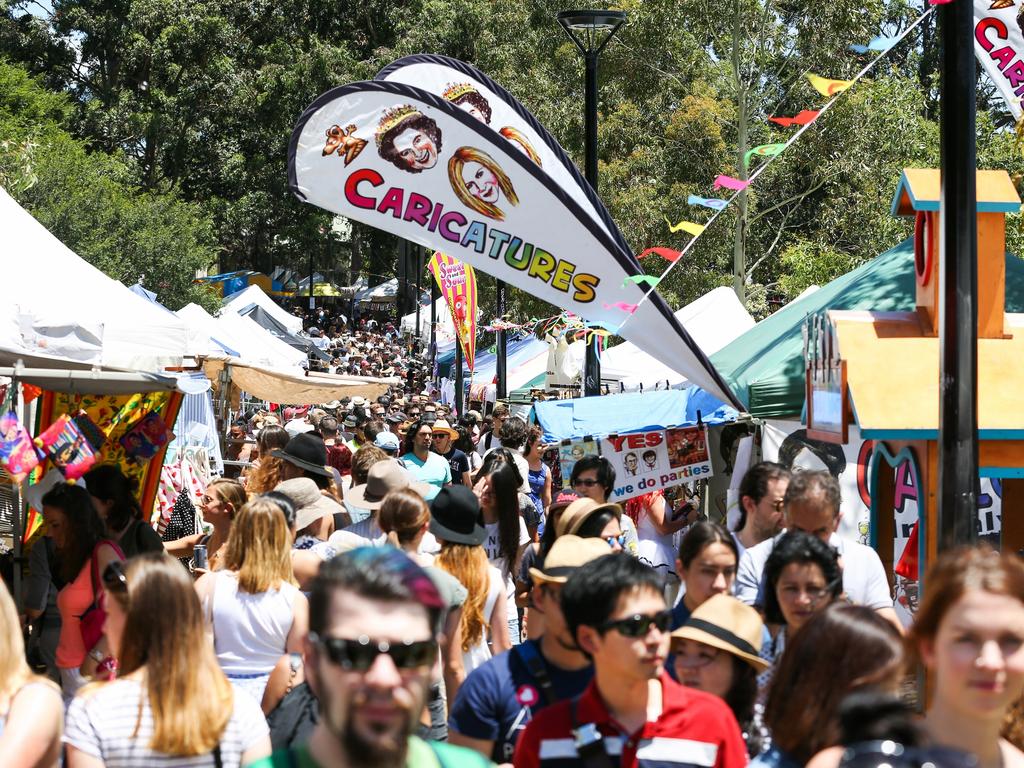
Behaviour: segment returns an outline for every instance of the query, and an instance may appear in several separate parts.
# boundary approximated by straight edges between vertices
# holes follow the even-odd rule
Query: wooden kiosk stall
[[[847,424],[856,423],[863,438],[876,441],[868,470],[871,486],[871,540],[894,584],[895,540],[917,541],[917,551],[903,554],[916,557],[920,575],[938,554],[937,511],[939,413],[939,223],[940,175],[937,169],[905,169],[891,205],[894,216],[915,216],[915,249],[916,309],[908,312],[832,311],[808,321],[805,332],[808,434],[836,442],[845,443]],[[978,287],[978,425],[980,476],[999,479],[1002,495],[1001,548],[1016,551],[1024,547],[1024,520],[1014,515],[1024,502],[1024,314],[1005,313],[1006,258],[1005,241],[1006,214],[1019,213],[1022,202],[1006,171],[977,171]],[[894,467],[909,461],[917,500],[917,529],[908,537],[909,524],[898,533],[893,509],[897,491]]]

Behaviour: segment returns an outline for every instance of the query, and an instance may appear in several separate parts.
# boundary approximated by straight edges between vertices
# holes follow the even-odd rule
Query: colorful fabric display
[[[73,480],[83,476],[96,462],[98,457],[96,450],[74,420],[68,414],[63,414],[34,440],[36,446],[59,469],[66,479]]]
[[[0,416],[0,464],[14,481],[20,483],[40,463],[34,447],[33,441],[26,428],[22,425],[14,411],[9,411]]]
[[[150,412],[129,428],[119,441],[127,456],[138,461],[147,461],[153,458],[163,446],[167,444],[173,435],[156,412]]]

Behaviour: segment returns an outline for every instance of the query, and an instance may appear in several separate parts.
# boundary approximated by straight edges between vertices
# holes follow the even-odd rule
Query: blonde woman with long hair
[[[0,755],[4,764],[38,768],[57,766],[60,756],[63,706],[59,689],[50,681],[32,673],[26,661],[24,643],[16,608],[5,584],[0,580]]]
[[[453,190],[464,204],[475,211],[498,221],[504,221],[504,212],[496,205],[502,193],[511,205],[518,205],[518,198],[509,177],[490,155],[471,147],[459,147],[448,162],[449,180]]]
[[[463,665],[467,675],[491,657],[511,648],[506,612],[505,581],[501,572],[489,562],[483,544],[487,534],[480,522],[480,508],[478,499],[471,489],[464,486],[445,486],[430,504],[431,518],[429,529],[442,546],[434,564],[456,578],[468,593],[462,608],[460,627],[462,638]]]
[[[218,665],[205,633],[202,609],[190,577],[177,561],[164,553],[146,553],[126,563],[114,562],[102,574],[107,617],[104,629],[110,649],[119,660],[119,679],[87,686],[75,698],[67,714],[68,768],[113,768],[148,765],[239,767],[270,754],[269,730],[258,705],[247,697],[236,695]]]
[[[196,583],[196,589],[203,602],[213,635],[217,659],[232,685],[260,701],[270,674],[283,654],[300,652],[308,624],[308,602],[296,585],[291,562],[291,535],[284,517],[276,504],[267,498],[256,498],[244,505],[235,516],[220,569],[203,575]]]
[[[201,501],[201,510],[204,522],[212,526],[211,534],[199,533],[164,543],[165,551],[178,558],[191,558],[196,545],[206,545],[208,552],[208,570],[215,570],[219,567],[234,517],[246,502],[246,490],[238,480],[223,478],[216,478],[207,487]],[[201,568],[197,575],[203,573]]]

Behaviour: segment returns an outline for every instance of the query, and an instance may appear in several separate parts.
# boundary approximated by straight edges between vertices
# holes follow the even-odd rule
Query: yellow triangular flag
[[[824,96],[829,97],[842,92],[852,86],[854,81],[850,80],[835,80],[822,77],[812,73],[807,73],[806,76],[812,86],[820,93]]]
[[[673,226],[666,218],[666,221],[669,226],[670,232],[675,233],[681,230],[691,234],[698,237],[704,230],[705,226],[696,223],[685,221],[681,221]]]

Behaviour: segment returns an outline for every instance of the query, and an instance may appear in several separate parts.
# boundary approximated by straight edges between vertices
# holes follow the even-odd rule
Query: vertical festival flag
[[[428,265],[452,314],[453,321],[464,356],[470,371],[474,371],[477,304],[477,287],[474,268],[470,265],[465,264],[441,252],[435,252]]]

